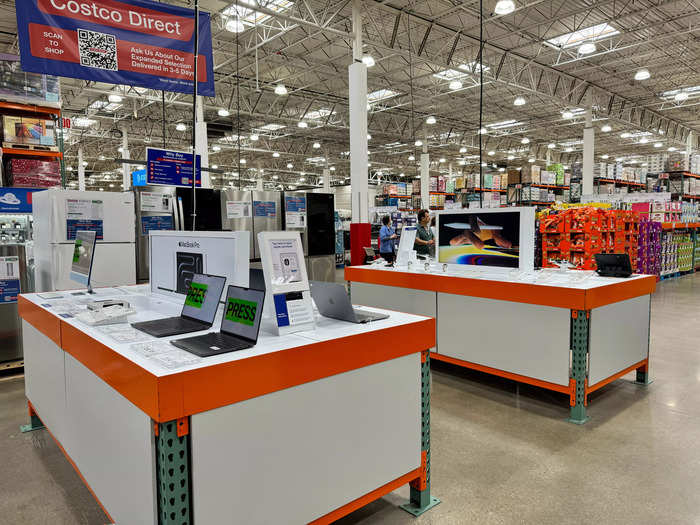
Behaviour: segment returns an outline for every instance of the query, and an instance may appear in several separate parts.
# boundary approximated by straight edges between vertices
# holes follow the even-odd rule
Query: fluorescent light
[[[366,96],[369,103],[373,103],[397,96],[399,92],[389,89],[381,89],[370,93]]]
[[[415,161],[415,157],[414,155],[410,155],[408,158],[409,161]]]
[[[456,79],[449,82],[449,89],[454,91],[457,90],[462,89],[463,85],[461,81]]]
[[[465,72],[453,69],[448,69],[433,74],[432,76],[439,79],[444,80],[459,81],[459,79],[468,76]],[[461,81],[460,86],[461,88]]]
[[[117,94],[110,94],[108,97],[108,101],[111,103],[121,103],[123,99],[123,97]]]
[[[300,177],[302,178],[299,178],[299,182],[303,182],[301,183],[305,182],[305,178],[304,177]]]
[[[562,112],[562,118],[566,119],[570,119],[574,117],[574,116],[573,112],[569,110],[564,110],[566,111]]]
[[[655,144],[654,142],[654,147],[657,148],[658,148],[662,147],[662,143],[660,142],[656,142]]]
[[[218,111],[218,115],[221,117],[228,117],[230,114],[229,110],[225,108],[220,108]]]
[[[526,104],[528,102],[527,101],[524,97],[520,96],[519,96],[515,98],[513,104],[516,106],[522,106]]]
[[[578,50],[579,54],[585,55],[593,53],[597,50],[596,45],[592,42],[587,42],[579,46]]]
[[[278,176],[277,175],[273,175],[272,178],[274,180],[278,180]]]
[[[315,149],[319,149],[321,147],[320,143],[316,142],[314,142],[312,147]]]
[[[459,149],[459,153],[465,153],[467,152],[467,148],[463,146]]]
[[[277,152],[273,152],[272,154],[273,158],[277,158],[281,155]]]
[[[244,158],[241,158],[240,160],[240,164],[245,165],[247,162],[248,161]]]
[[[259,136],[256,134],[251,134],[249,138],[250,138],[251,141],[255,141],[259,140]]]
[[[216,170],[217,168],[218,170],[218,165],[215,164],[211,166],[211,168]]]
[[[531,158],[529,159],[528,160],[529,163],[534,163],[535,161],[535,159],[533,158]]]
[[[497,15],[506,15],[513,12],[515,9],[515,4],[513,0],[499,0],[496,5],[493,12]]]
[[[642,68],[635,73],[634,79],[638,81],[641,81],[649,79],[651,75],[650,74],[649,70],[645,68]]]
[[[628,132],[624,132],[620,134],[620,137],[624,139],[632,137],[630,136],[632,135]]]
[[[565,49],[578,46],[586,42],[593,42],[611,36],[619,34],[619,31],[607,23],[602,23],[594,26],[569,33],[547,40],[546,43],[553,47]]]
[[[77,117],[73,122],[73,126],[80,128],[86,128],[91,126],[96,123],[96,120],[87,118],[88,117]]]
[[[530,143],[530,139],[526,137],[525,137],[521,139],[521,144],[528,144]]]
[[[288,168],[286,169],[291,169],[293,168],[293,164],[292,163],[288,163],[286,167]]]
[[[217,152],[221,151],[221,146],[217,145],[213,145],[215,146],[212,146],[212,151]]]
[[[551,144],[548,144],[548,149],[553,149],[557,146],[553,143],[549,143]]]
[[[677,148],[672,146],[668,148],[668,151],[673,152],[677,150]]]
[[[497,169],[499,170],[497,171],[501,172],[505,172],[505,168],[501,167]]]
[[[298,127],[303,129],[308,127],[308,124],[304,121],[299,121],[297,125]]]
[[[466,165],[466,161],[464,160],[459,160],[458,163],[461,167],[462,166]]]
[[[518,126],[522,125],[524,123],[512,119],[489,124],[487,124],[487,127],[495,130]]]
[[[674,96],[674,100],[678,102],[682,102],[688,100],[689,96],[687,92],[681,91]]]
[[[430,124],[431,125],[436,123],[436,118],[433,116],[428,116],[426,119],[426,124]]]
[[[366,55],[362,57],[362,63],[364,63],[369,69],[369,67],[373,67],[375,65],[375,61],[373,57],[369,55]]]
[[[184,131],[188,128],[187,127],[184,123],[178,123],[176,126],[176,130],[179,131]]]
[[[568,153],[573,152],[573,147],[567,147],[565,151]]]
[[[609,155],[605,154],[601,156],[602,159],[607,160],[609,157]]]
[[[415,142],[415,146],[417,147],[421,147],[423,144],[424,143],[420,140],[416,140]]]
[[[332,166],[328,169],[331,171],[335,171],[337,169],[333,166]]]
[[[508,155],[507,159],[510,160],[514,160],[515,158],[515,156],[511,154],[512,155]]]
[[[441,163],[445,163],[446,161],[446,159],[444,158],[440,158],[439,161]]]
[[[645,144],[649,142],[649,141],[646,137],[642,137],[644,138],[641,138],[639,142],[641,143],[639,144]]]
[[[612,131],[612,127],[608,124],[606,124],[601,127],[601,131],[606,133]]]
[[[682,101],[692,96],[694,98],[700,95],[700,85],[695,86],[687,86],[683,88],[677,89],[672,90],[664,92],[659,95],[661,99],[670,100]],[[680,100],[676,97],[683,92]],[[689,97],[683,98],[686,94]]]
[[[277,84],[274,89],[274,93],[278,95],[283,96],[288,94],[288,90],[284,84]]]
[[[488,154],[489,156],[493,156],[495,155],[495,151],[489,151]]]
[[[368,141],[372,139],[371,133],[370,135],[368,132],[367,137],[367,139]]]
[[[266,124],[259,129],[261,129],[265,131],[277,131],[281,129],[287,127],[283,124]]]

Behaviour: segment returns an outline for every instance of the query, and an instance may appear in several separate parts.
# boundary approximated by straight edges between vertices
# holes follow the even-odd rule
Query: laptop
[[[195,332],[210,329],[215,317],[221,295],[226,281],[226,277],[202,274],[194,274],[191,281],[180,316],[142,322],[132,323],[132,327],[155,337],[163,337]]]
[[[346,292],[345,288],[342,284],[336,283],[317,281],[311,281],[310,284],[311,295],[318,309],[322,316],[354,323],[365,323],[388,318],[389,314],[381,314],[363,311],[358,308],[354,308]]]
[[[201,357],[206,357],[253,347],[257,342],[263,310],[265,291],[229,285],[226,297],[220,332],[216,333],[208,333],[203,335],[170,341],[175,346]]]
[[[627,253],[613,254],[604,254],[600,253],[595,255],[595,259],[597,267],[597,272],[600,276],[611,277],[621,277],[625,278],[633,275],[630,258]]]
[[[251,268],[249,271],[249,288],[252,289],[265,291],[266,289],[264,274],[262,269],[255,269]]]

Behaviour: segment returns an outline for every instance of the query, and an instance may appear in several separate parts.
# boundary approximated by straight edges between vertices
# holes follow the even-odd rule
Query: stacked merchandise
[[[537,269],[542,268],[543,255],[542,248],[542,239],[543,235],[540,229],[540,220],[536,218],[535,227],[535,245],[534,264],[534,268]]]
[[[662,233],[661,250],[661,254],[660,273],[661,277],[670,277],[679,272],[678,261],[678,247],[674,239],[673,232],[667,231]]]
[[[689,231],[673,231],[673,242],[676,244],[677,248],[678,271],[683,272],[693,271],[693,256],[694,246],[693,239]]]
[[[643,217],[647,217],[651,220],[661,223],[666,222],[677,222],[681,221],[682,215],[682,203],[678,201],[655,202],[643,202],[631,203],[631,209],[639,214]]]
[[[687,223],[695,223],[700,222],[700,202],[681,202],[681,212],[680,221]]]
[[[54,132],[54,121],[35,118],[16,116],[10,116],[4,115],[2,119],[3,141],[7,147],[18,145],[50,146],[55,146],[56,142]]]
[[[700,229],[696,229],[694,232],[694,265],[696,270],[700,268]]]
[[[692,154],[690,158],[690,172],[696,174],[700,174],[700,154]]]
[[[2,99],[20,102],[27,102],[41,105],[44,102],[59,102],[59,84],[58,77],[25,72],[21,69],[18,55],[2,55],[0,62],[0,95]]]
[[[430,203],[429,202],[431,210],[432,209],[439,208],[443,208],[445,204],[445,195],[439,194],[431,194],[429,195]]]
[[[454,193],[455,189],[455,179],[448,179],[446,180],[445,191],[448,193]]]
[[[596,269],[594,255],[600,253],[627,253],[630,257],[632,268],[636,271],[638,259],[639,218],[634,212],[619,210],[611,210],[589,207],[579,207],[549,213],[540,218],[540,231],[542,235],[542,267],[554,267],[552,260],[568,260],[579,269],[588,270]]]
[[[56,160],[49,161],[27,158],[11,158],[5,162],[5,185],[17,187],[46,188],[61,185],[60,168],[60,163]]]
[[[661,224],[650,220],[648,216],[641,216],[639,224],[638,272],[643,274],[660,276],[661,270],[661,235],[662,231]]]
[[[681,152],[675,152],[668,155],[665,164],[665,171],[688,171],[690,167],[687,161],[685,153]]]

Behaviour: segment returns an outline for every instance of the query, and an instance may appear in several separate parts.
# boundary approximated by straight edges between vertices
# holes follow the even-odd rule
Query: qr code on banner
[[[82,66],[97,68],[114,71],[118,71],[117,52],[117,41],[114,35],[87,30],[82,29],[78,29],[78,38],[80,61]]]

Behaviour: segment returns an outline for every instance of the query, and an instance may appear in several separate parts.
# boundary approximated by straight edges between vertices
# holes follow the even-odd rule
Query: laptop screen
[[[240,337],[253,341],[257,341],[258,333],[263,311],[263,303],[265,295],[264,291],[252,289],[248,289],[231,285],[228,288],[225,304],[224,314],[222,319],[221,332]]]
[[[212,323],[216,313],[221,295],[226,281],[226,277],[200,274],[194,274],[188,290],[182,312],[182,316],[191,318],[208,323]]]

